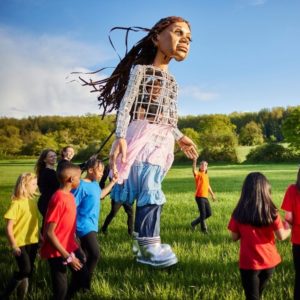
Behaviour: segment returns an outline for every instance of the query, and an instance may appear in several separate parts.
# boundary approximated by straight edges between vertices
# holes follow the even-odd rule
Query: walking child
[[[17,288],[18,299],[24,299],[28,288],[28,279],[31,275],[34,269],[34,262],[36,257],[38,246],[38,213],[36,201],[34,200],[37,187],[37,179],[35,175],[31,173],[24,173],[19,176],[15,185],[13,193],[11,197],[12,201],[9,208],[3,217],[6,219],[6,234],[14,256],[18,266],[18,271],[14,273],[13,277],[9,282],[0,299],[8,299],[12,292]]]
[[[292,250],[294,265],[295,272],[294,293],[294,299],[300,299],[300,168],[299,168],[295,184],[290,184],[286,191],[281,208],[286,211],[285,215],[285,219],[290,225],[292,229],[291,239],[292,245]]]
[[[286,222],[282,223],[278,211],[271,198],[271,187],[268,181],[264,175],[258,172],[248,174],[243,184],[241,195],[239,200],[232,214],[228,227],[231,232],[232,239],[235,241],[240,240],[240,247],[239,266],[242,283],[247,300],[255,300],[260,299],[267,282],[270,278],[276,266],[282,261],[275,245],[275,235],[278,240],[283,240],[289,236],[290,232],[289,226]]]
[[[122,205],[127,216],[127,231],[130,236],[133,234],[133,210],[132,205],[129,204],[125,202],[124,203],[120,202],[117,202],[113,199],[111,199],[111,209],[109,213],[106,217],[104,222],[101,228],[101,232],[104,234],[107,234],[109,224],[110,224],[113,219],[117,214]],[[109,174],[110,168],[109,170],[109,165],[106,165],[104,169],[104,173],[99,183],[101,189],[105,187],[105,182]],[[111,180],[111,178],[108,179]]]
[[[85,166],[86,170],[86,177],[80,181],[79,186],[74,190],[72,192],[75,196],[77,208],[77,222],[76,233],[80,240],[82,248],[85,254],[86,258],[88,289],[90,289],[92,276],[100,256],[100,251],[97,236],[101,204],[101,200],[111,191],[111,189],[117,180],[117,177],[113,177],[109,184],[101,190],[99,185],[99,181],[103,175],[104,167],[103,163],[94,156],[87,161]]]
[[[194,220],[191,224],[193,231],[200,222],[200,228],[203,233],[207,233],[207,225],[205,220],[211,216],[211,207],[208,198],[208,194],[210,194],[214,202],[215,200],[215,196],[209,183],[209,178],[207,173],[208,169],[208,164],[205,160],[200,162],[199,170],[197,171],[196,167],[197,163],[197,160],[193,160],[193,173],[195,180],[196,187],[195,198],[198,208],[200,216]]]
[[[37,174],[38,185],[40,192],[40,196],[38,200],[38,208],[43,218],[42,223],[42,232],[43,228],[44,219],[48,206],[48,204],[53,194],[57,191],[59,187],[59,183],[57,177],[55,169],[55,165],[57,160],[57,156],[54,150],[50,149],[44,149],[41,153],[36,163],[35,168],[36,176]]]
[[[41,250],[41,257],[47,259],[50,267],[53,293],[53,299],[57,300],[61,300],[72,297],[78,290],[87,288],[87,273],[84,256],[75,239],[76,223],[76,208],[75,199],[71,191],[79,185],[80,181],[81,171],[79,167],[70,163],[64,165],[57,174],[60,183],[60,187],[54,194],[50,200],[45,218],[44,229],[44,241]],[[68,290],[67,267],[69,265],[72,272],[72,277],[70,285]]]
[[[113,173],[118,175],[118,182],[112,190],[111,197],[117,202],[126,202],[131,205],[136,200],[136,207],[135,229],[139,247],[137,262],[157,267],[166,267],[177,263],[177,258],[168,244],[162,245],[160,237],[160,221],[162,208],[166,200],[161,188],[162,181],[172,164],[174,157],[174,139],[189,159],[193,159],[198,156],[195,144],[187,137],[182,134],[177,126],[178,117],[177,112],[177,84],[174,77],[168,72],[168,66],[173,57],[177,62],[185,59],[189,51],[191,39],[191,30],[190,25],[184,18],[171,16],[160,20],[150,29],[143,29],[148,34],[135,44],[120,62],[110,77],[98,82],[83,81],[101,93],[98,98],[100,107],[105,111],[118,110],[115,137],[110,154],[110,165]],[[137,28],[128,28],[126,33]]]
[[[70,163],[73,158],[75,154],[74,148],[71,146],[67,146],[63,147],[60,153],[61,156],[59,161],[58,162],[56,170],[57,172],[62,168],[64,164],[66,164]]]

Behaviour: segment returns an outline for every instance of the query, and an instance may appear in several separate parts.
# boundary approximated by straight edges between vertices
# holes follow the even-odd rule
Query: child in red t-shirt
[[[76,221],[76,207],[74,195],[70,191],[79,185],[81,172],[79,167],[70,163],[64,165],[57,174],[61,187],[53,195],[50,200],[45,218],[44,238],[44,242],[41,248],[41,257],[47,259],[50,267],[53,290],[53,299],[64,299],[68,296],[69,298],[77,291],[81,288],[86,288],[86,278],[87,272],[85,264],[85,259],[75,239]],[[72,278],[70,286],[68,291],[67,276],[67,265],[70,265],[72,272]]]
[[[258,172],[248,174],[243,184],[241,195],[238,203],[232,214],[228,227],[231,232],[232,239],[235,241],[240,240],[240,249],[239,266],[242,283],[247,300],[250,299],[260,299],[264,288],[268,280],[271,276],[275,268],[281,261],[280,255],[276,250],[274,233],[279,240],[283,240],[289,236],[290,232],[289,226],[286,222],[282,223],[278,211],[271,198],[271,187],[268,181],[264,175]]]
[[[294,299],[300,299],[300,169],[299,167],[296,183],[289,186],[286,191],[281,208],[286,211],[285,216],[285,220],[291,225],[292,229],[292,235],[291,239],[292,243],[292,249],[293,257],[295,272],[294,295]]]

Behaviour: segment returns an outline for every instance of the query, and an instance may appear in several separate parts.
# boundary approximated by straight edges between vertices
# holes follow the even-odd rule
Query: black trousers
[[[127,215],[127,219],[128,233],[129,234],[131,235],[133,231],[133,209],[131,205],[124,203],[116,202],[113,200],[111,200],[111,209],[104,222],[101,229],[103,231],[101,232],[106,232],[109,225],[118,212],[122,205]]]
[[[32,275],[34,268],[34,262],[36,257],[38,246],[37,242],[34,244],[27,245],[20,247],[21,251],[21,255],[19,256],[15,256],[19,271],[15,272],[13,277],[17,280],[21,280]]]
[[[292,248],[293,258],[295,273],[294,292],[294,299],[300,300],[300,245],[298,244],[293,244]]]
[[[207,198],[201,197],[195,197],[195,198],[198,208],[200,216],[191,222],[192,226],[195,226],[199,224],[199,223],[201,224],[201,228],[202,230],[206,230],[206,228],[205,219],[209,218],[212,214],[210,204]]]
[[[86,257],[86,264],[88,275],[87,280],[88,288],[90,289],[92,277],[94,271],[96,267],[100,257],[100,250],[99,245],[97,239],[97,233],[93,231],[89,233],[84,236],[80,237],[81,247]]]
[[[78,271],[73,270],[70,266],[70,269],[72,273],[71,282],[68,289],[68,279],[67,272],[68,266],[64,265],[63,262],[64,261],[62,257],[49,258],[48,261],[50,267],[51,279],[52,280],[53,298],[55,300],[59,300],[70,299],[75,293],[81,289],[88,289],[87,274],[87,269],[85,263],[85,258],[83,253],[81,249],[78,249],[74,252],[76,257],[80,260],[83,265],[82,269]]]
[[[243,287],[245,292],[246,300],[259,300],[265,287],[268,280],[269,280],[275,269],[276,268],[267,268],[269,269],[257,270],[246,270],[240,269],[240,273]]]

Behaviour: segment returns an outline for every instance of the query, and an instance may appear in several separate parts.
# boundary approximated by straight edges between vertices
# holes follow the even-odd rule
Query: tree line
[[[285,143],[289,147],[284,147],[288,152],[288,156],[298,157],[300,145],[300,106],[281,108],[263,109],[258,112],[244,113],[235,112],[228,115],[220,114],[189,116],[179,117],[178,127],[196,142],[201,152],[201,156],[211,161],[220,161],[237,162],[236,146],[241,145],[253,146],[268,145],[274,145],[274,143]],[[85,159],[98,150],[100,146],[115,128],[115,115],[109,115],[102,119],[99,115],[89,115],[82,116],[37,116],[20,119],[4,117],[0,118],[0,157],[23,156],[37,156],[44,148],[51,148],[57,151],[67,145],[72,145],[76,150],[78,159]],[[110,149],[113,138],[111,138],[100,153],[103,158],[107,157]],[[178,152],[177,159],[183,159],[183,155]]]

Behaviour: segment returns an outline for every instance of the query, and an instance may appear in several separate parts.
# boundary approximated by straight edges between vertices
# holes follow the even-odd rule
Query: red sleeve
[[[49,223],[53,223],[58,224],[59,220],[60,221],[64,204],[64,202],[62,198],[61,198],[59,194],[54,194],[50,201],[49,202],[47,212],[45,219],[45,224]]]
[[[280,229],[284,228],[280,215],[278,214],[272,225],[273,230],[276,231]]]
[[[293,198],[292,195],[292,186],[289,186],[286,191],[281,208],[286,211],[291,212],[293,211],[293,207],[292,202]]]
[[[227,228],[231,231],[235,233],[239,233],[238,223],[237,223],[233,217],[232,216],[230,220]]]

